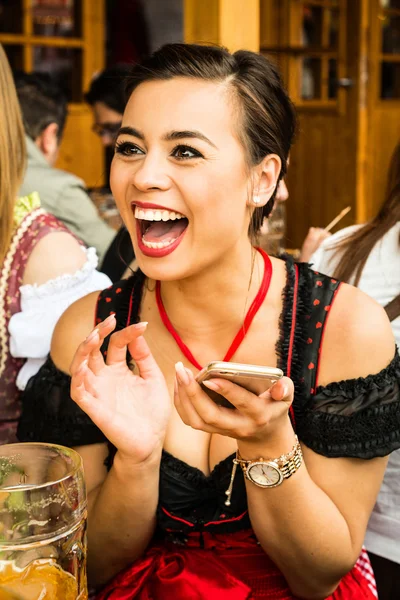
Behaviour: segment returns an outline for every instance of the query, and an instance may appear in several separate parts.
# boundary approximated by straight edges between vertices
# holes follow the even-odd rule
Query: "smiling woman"
[[[273,206],[278,183],[284,175],[295,128],[295,113],[275,67],[262,56],[244,50],[231,54],[223,48],[177,44],[165,46],[133,69],[128,85],[128,101],[117,140],[111,175],[113,193],[133,243],[140,269],[130,278],[73,305],[58,323],[49,359],[26,391],[19,431],[20,439],[55,442],[77,447],[84,460],[90,507],[88,538],[89,577],[99,589],[98,600],[184,600],[195,597],[201,600],[309,599],[372,600],[375,592],[369,562],[359,559],[366,527],[384,472],[387,454],[400,447],[399,398],[400,367],[389,323],[383,311],[360,291],[287,260],[271,258],[254,246],[254,234]],[[280,368],[287,375],[259,396],[225,379],[207,379],[207,386],[227,399],[235,409],[215,404],[194,379],[199,367],[222,358],[240,363]]]

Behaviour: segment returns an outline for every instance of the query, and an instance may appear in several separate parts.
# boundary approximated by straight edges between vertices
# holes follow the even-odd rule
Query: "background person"
[[[15,81],[25,129],[28,158],[27,167],[19,193],[24,196],[35,191],[39,193],[43,208],[56,217],[62,222],[88,246],[95,246],[100,262],[115,236],[115,231],[102,220],[88,194],[83,181],[74,175],[54,167],[58,155],[67,114],[67,101],[61,90],[54,84],[48,75],[40,73],[29,73],[15,73]]]
[[[285,180],[282,179],[279,183],[276,196],[274,209],[269,217],[264,219],[260,232],[261,246],[269,253],[276,255],[284,254],[286,251],[285,245],[286,223],[287,216],[291,214],[287,209],[286,201],[289,199],[289,192]],[[328,238],[331,234],[322,228],[316,227],[310,227],[306,237],[303,242],[301,249],[297,250],[293,254],[296,260],[308,263],[312,255],[318,248],[323,241]]]
[[[127,65],[118,65],[104,70],[92,79],[89,90],[85,95],[85,101],[91,106],[93,113],[93,130],[100,138],[104,146],[108,148],[113,148],[115,140],[122,122],[122,118],[126,103],[125,88],[125,80],[129,75],[131,67]]]
[[[353,284],[368,294],[383,306],[386,306],[400,294],[400,143],[394,151],[389,168],[385,199],[377,215],[367,224],[349,227],[335,233],[330,239],[325,241],[311,259],[314,267],[318,270]],[[380,600],[397,600],[400,595],[400,452],[398,449],[390,457],[381,489],[368,525],[365,543],[370,555],[377,581]],[[397,310],[391,323],[397,346],[400,349],[400,310]]]
[[[106,168],[107,188],[100,193],[109,195],[108,181],[109,177],[109,169],[114,151],[114,143],[121,124],[126,103],[125,82],[132,68],[127,65],[118,65],[104,70],[93,79],[89,89],[85,96],[86,102],[91,106],[93,113],[93,131],[98,134],[106,150]],[[101,269],[105,273],[115,282],[122,278],[125,274],[129,265],[135,269],[134,257],[135,258],[131,240],[124,226],[122,225],[104,258]]]
[[[9,65],[2,46],[0,44],[0,114],[8,117],[0,119],[0,357],[0,444],[16,441],[15,433],[20,412],[19,391],[24,388],[29,378],[38,371],[49,351],[52,333],[56,322],[67,306],[84,295],[103,288],[109,281],[106,276],[96,271],[97,259],[94,248],[85,249],[61,222],[41,208],[38,194],[16,199],[26,166],[26,150],[24,132],[20,109]]]
[[[188,599],[195,580],[197,598],[313,598],[368,600],[375,597],[358,562],[367,522],[383,477],[387,455],[399,446],[399,362],[390,325],[382,308],[357,289],[311,271],[306,264],[271,257],[253,247],[252,240],[272,208],[278,182],[284,175],[295,128],[295,113],[275,66],[259,54],[242,50],[232,54],[219,47],[176,44],[165,46],[133,70],[128,87],[129,99],[116,145],[111,178],[113,194],[133,242],[141,271],[100,294],[90,294],[70,308],[59,321],[52,342],[51,357],[26,389],[19,433],[22,440],[39,440],[81,446],[89,495],[88,564],[91,581],[100,586],[109,583],[98,599]],[[208,382],[236,406],[236,411],[216,406],[193,379],[206,362],[221,359],[280,367],[289,375],[259,397],[222,379]],[[238,452],[246,462],[248,477],[234,462]],[[377,393],[374,387],[384,376],[388,386]],[[374,412],[374,418],[365,418],[365,405]],[[275,457],[281,466],[267,465]],[[253,473],[261,456],[263,465]]]

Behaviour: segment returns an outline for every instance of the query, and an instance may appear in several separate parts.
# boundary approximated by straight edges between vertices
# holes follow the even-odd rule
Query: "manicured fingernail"
[[[283,400],[287,397],[289,393],[289,389],[287,385],[285,384],[284,384],[281,389],[281,400]]]
[[[101,327],[105,327],[115,321],[115,314],[113,313],[107,317],[103,322],[101,322],[99,326]]]
[[[88,342],[92,341],[97,335],[98,337],[98,328],[97,328],[93,330],[87,337],[85,341]]]
[[[133,327],[138,330],[143,330],[143,331],[147,328],[148,322],[141,322],[134,324]]]
[[[210,389],[214,391],[218,391],[221,389],[219,385],[216,382],[207,380],[203,382],[203,385]]]
[[[182,362],[177,362],[175,365],[176,372],[178,380],[178,381],[184,385],[189,385],[190,381],[190,379],[189,375]]]

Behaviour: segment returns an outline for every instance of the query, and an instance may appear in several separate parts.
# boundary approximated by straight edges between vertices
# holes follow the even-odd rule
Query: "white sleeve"
[[[64,311],[74,302],[80,298],[92,292],[105,289],[111,285],[110,279],[104,274],[96,270],[98,261],[95,248],[81,248],[86,254],[87,260],[80,270],[72,274],[67,274],[48,281],[40,286],[34,285],[25,285],[20,287],[21,297],[21,311],[12,316],[9,323],[10,345],[10,352],[12,356],[27,359],[17,376],[17,386],[20,390],[24,390],[29,378],[36,374],[45,361],[50,349],[51,339],[56,323]]]
[[[334,272],[340,261],[341,256],[337,251],[337,245],[343,240],[354,232],[361,226],[356,225],[340,230],[331,236],[325,239],[311,257],[309,261],[311,265],[312,269],[331,276]]]

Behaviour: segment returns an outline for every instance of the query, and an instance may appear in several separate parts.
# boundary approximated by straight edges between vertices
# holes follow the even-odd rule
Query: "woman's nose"
[[[158,156],[148,154],[140,161],[138,161],[137,168],[133,175],[133,183],[138,190],[143,191],[147,191],[153,189],[167,190],[170,186],[170,180],[167,169],[168,166],[165,160]]]

